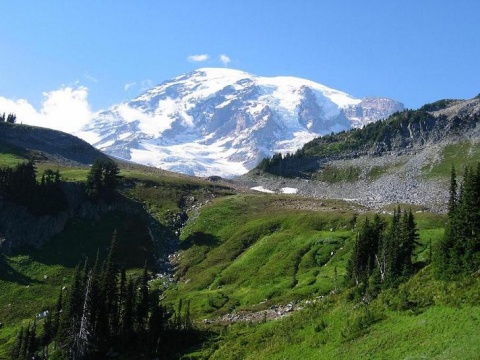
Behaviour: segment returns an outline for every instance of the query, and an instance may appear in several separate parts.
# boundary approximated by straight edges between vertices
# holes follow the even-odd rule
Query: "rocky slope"
[[[428,104],[416,111],[406,111],[398,114],[383,122],[372,124],[362,129],[317,139],[305,145],[303,157],[284,159],[272,167],[273,173],[282,173],[282,168],[295,169],[288,177],[276,176],[257,170],[241,178],[248,186],[279,192],[286,188],[296,189],[297,194],[310,197],[344,199],[357,202],[370,208],[378,209],[393,203],[402,203],[423,206],[433,211],[443,212],[448,199],[448,170],[453,164],[460,173],[467,164],[475,164],[478,158],[480,138],[480,97],[468,100],[442,100],[432,104]],[[443,173],[436,176],[430,175],[431,170],[443,165]],[[338,180],[325,181],[326,173],[334,174]]]

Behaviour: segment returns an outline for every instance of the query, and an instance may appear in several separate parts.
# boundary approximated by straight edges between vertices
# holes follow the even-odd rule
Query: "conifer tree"
[[[135,295],[135,282],[130,278],[127,282],[126,289],[125,302],[121,314],[120,328],[121,330],[121,339],[123,344],[128,344],[128,341],[132,339],[134,333],[135,313],[136,296]]]
[[[12,351],[12,358],[13,360],[17,360],[21,358],[22,350],[22,349],[24,346],[24,340],[25,342],[24,334],[24,330],[23,326],[22,326],[17,336],[16,341],[14,347]]]
[[[47,315],[45,318],[43,326],[43,332],[42,336],[40,340],[40,344],[42,348],[43,358],[48,359],[48,346],[52,340],[53,332],[52,312],[50,310],[47,310]]]
[[[94,325],[92,322],[92,294],[91,292],[92,276],[91,270],[86,282],[83,297],[83,302],[81,315],[79,320],[78,329],[74,335],[74,337],[71,354],[73,359],[85,359],[90,351],[92,345],[93,329]]]
[[[62,309],[62,313],[60,320],[59,330],[57,336],[57,341],[61,344],[63,348],[68,349],[72,348],[74,334],[76,326],[79,322],[79,318],[82,310],[83,300],[83,291],[84,285],[82,273],[78,265],[75,270],[73,281],[68,293],[68,297],[65,305]]]
[[[451,176],[450,195],[448,219],[445,230],[445,235],[441,242],[436,256],[435,267],[437,276],[446,279],[451,279],[467,275],[476,272],[480,270],[480,162],[475,172],[471,167],[466,167],[458,196],[456,193],[456,179],[453,172]],[[456,199],[454,202],[452,198]]]
[[[26,337],[27,357],[32,358],[34,353],[35,353],[37,345],[36,328],[36,320],[35,318],[31,327],[27,339]]]
[[[448,212],[449,214],[453,214],[456,208],[457,200],[457,187],[456,174],[455,167],[452,165],[450,177],[449,199],[448,206]]]
[[[20,353],[20,359],[27,359],[29,355],[30,334],[30,325],[29,323],[24,333],[23,341],[22,341]]]
[[[92,166],[87,176],[85,186],[85,190],[87,197],[93,201],[99,200],[103,191],[102,174],[103,169],[102,167],[102,163],[100,160],[96,160]]]
[[[106,311],[108,332],[109,336],[113,336],[117,333],[119,320],[118,317],[118,272],[115,260],[117,248],[117,230],[115,230],[111,241],[110,250],[106,260],[103,276],[103,282],[102,286],[103,290],[105,303],[104,307]]]
[[[137,323],[138,329],[145,329],[147,324],[148,315],[149,309],[149,301],[148,278],[148,272],[146,263],[145,263],[141,279],[140,279],[138,295],[138,300],[136,316],[137,316]]]
[[[55,312],[53,317],[52,330],[52,338],[55,339],[59,330],[60,322],[60,318],[62,310],[63,304],[63,288],[62,288],[59,293],[55,307]],[[56,340],[55,343],[55,347],[53,348],[56,348]]]

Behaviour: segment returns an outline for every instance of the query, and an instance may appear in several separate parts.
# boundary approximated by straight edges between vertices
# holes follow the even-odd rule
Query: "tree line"
[[[269,157],[263,158],[256,167],[256,169],[275,175],[287,177],[303,177],[308,173],[318,169],[318,159],[312,156],[306,155],[302,148],[293,153],[289,153],[282,155],[281,153],[277,153]]]
[[[392,114],[386,119],[370,123],[361,128],[354,128],[316,138],[307,143],[296,153],[283,156],[278,154],[262,159],[256,168],[272,174],[284,176],[297,176],[319,170],[321,162],[327,159],[336,159],[355,158],[359,156],[383,153],[407,148],[417,145],[423,145],[430,137],[449,136],[453,134],[461,134],[475,127],[480,120],[480,115],[465,116],[460,113],[452,118],[444,116],[433,116],[431,112],[448,107],[453,100],[442,100],[431,104],[427,104],[417,110],[406,110]]]
[[[17,118],[15,114],[13,113],[11,113],[6,116],[6,114],[4,113],[2,114],[0,114],[0,122],[13,123],[11,124],[15,123]]]
[[[61,291],[56,305],[47,311],[42,332],[38,334],[36,321],[19,331],[12,354],[13,359],[29,359],[37,357],[48,358],[49,353],[55,354],[55,358],[76,359],[103,358],[114,353],[137,358],[172,358],[181,349],[192,345],[199,337],[192,325],[190,315],[189,302],[179,302],[176,311],[169,310],[161,304],[161,291],[150,289],[148,271],[146,265],[140,277],[127,276],[125,269],[120,268],[116,260],[117,237],[115,232],[112,237],[109,253],[105,261],[100,265],[98,258],[91,267],[87,260],[82,267],[77,267],[71,284],[65,291]]]
[[[59,170],[54,171],[50,169],[45,170],[40,181],[37,181],[37,170],[33,161],[27,161],[16,165],[15,167],[6,167],[0,168],[0,199],[6,200],[19,205],[26,206],[28,212],[34,215],[40,216],[45,215],[53,215],[68,208],[68,203],[66,195],[62,189],[61,185],[62,181]],[[95,202],[102,200],[109,202],[113,201],[115,192],[119,182],[119,170],[117,164],[109,159],[97,159],[92,166],[87,176],[85,184],[85,195],[88,200]]]
[[[55,171],[48,169],[43,172],[40,183],[36,178],[36,168],[32,160],[27,162],[20,163],[13,167],[8,167],[0,168],[0,199],[8,200],[16,204],[26,206],[28,211],[34,215],[53,215],[68,208],[68,202],[65,194],[61,188],[61,177],[59,171]]]

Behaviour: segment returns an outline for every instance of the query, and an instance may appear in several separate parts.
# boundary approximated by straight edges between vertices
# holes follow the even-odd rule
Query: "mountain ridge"
[[[279,168],[287,168],[295,169],[291,175],[300,176],[302,172],[312,172],[320,168],[322,162],[338,159],[353,159],[362,156],[380,156],[384,154],[394,153],[398,154],[413,153],[424,147],[442,142],[477,139],[480,137],[480,129],[478,125],[480,121],[480,98],[475,98],[467,100],[440,100],[431,104],[427,104],[416,110],[407,110],[393,114],[387,119],[375,123],[371,123],[360,129],[359,128],[319,137],[307,143],[294,155],[276,159],[278,165],[269,166],[267,158],[257,168],[288,176]],[[317,161],[317,165],[312,165],[313,161]],[[309,157],[309,161],[304,160]]]
[[[317,198],[338,198],[354,201],[370,208],[381,209],[388,204],[397,203],[418,205],[435,212],[445,212],[448,198],[448,179],[453,165],[461,172],[465,166],[476,166],[480,152],[480,97],[467,100],[440,100],[434,103],[425,105],[417,110],[407,110],[395,114],[383,121],[370,124],[361,129],[356,129],[318,138],[308,143],[296,153],[288,156],[275,155],[262,161],[256,169],[243,176],[242,180],[254,187],[275,191],[286,187],[295,188],[297,194]]]
[[[203,68],[164,82],[130,101],[119,104],[101,113],[82,130],[96,147],[113,156],[174,171],[203,176],[215,175],[232,176],[245,173],[252,168],[264,157],[279,151],[283,153],[292,152],[315,137],[375,121],[403,108],[403,104],[387,98],[375,98],[357,99],[345,93],[305,79],[283,76],[267,78],[232,69]]]

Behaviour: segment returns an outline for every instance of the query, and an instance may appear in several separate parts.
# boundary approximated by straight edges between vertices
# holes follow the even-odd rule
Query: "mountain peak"
[[[116,105],[100,114],[83,130],[95,136],[97,140],[94,145],[111,155],[126,159],[175,171],[203,176],[215,175],[230,176],[244,174],[263,158],[277,152],[294,152],[305,143],[320,135],[347,129],[377,120],[403,108],[402,104],[389,99],[377,98],[357,99],[346,93],[306,79],[287,76],[263,77],[228,68],[202,68],[166,81],[128,102]]]

